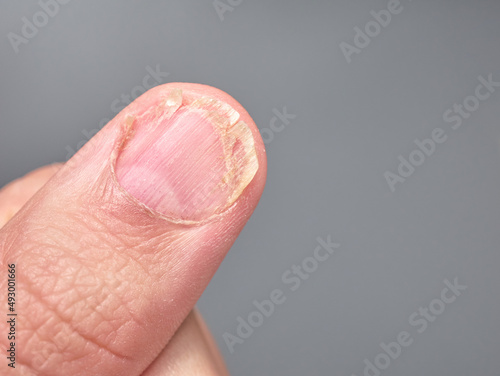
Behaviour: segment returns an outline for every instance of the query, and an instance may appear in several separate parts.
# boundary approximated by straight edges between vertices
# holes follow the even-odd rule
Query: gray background
[[[235,375],[363,375],[365,357],[371,361],[381,352],[380,343],[394,341],[399,331],[408,331],[415,341],[381,373],[385,375],[500,375],[499,281],[500,171],[499,88],[455,132],[442,118],[444,111],[473,93],[480,75],[500,81],[500,2],[495,0],[465,1],[400,0],[404,9],[348,64],[339,46],[342,41],[353,44],[355,26],[362,28],[372,19],[370,12],[388,8],[386,0],[312,1],[282,0],[267,1],[245,0],[220,20],[210,0],[126,1],[73,0],[59,11],[16,55],[6,36],[10,32],[21,33],[22,17],[31,18],[40,8],[36,1],[2,1],[0,22],[0,186],[41,165],[66,159],[69,149],[86,140],[83,133],[99,127],[100,120],[114,116],[109,104],[142,82],[148,66],[171,73],[165,81],[203,82],[226,90],[245,106],[260,128],[267,128],[275,110],[285,108],[297,117],[267,145],[269,169],[266,190],[255,213],[198,304]],[[221,335],[235,332],[238,316],[246,317],[253,309],[252,301],[266,299],[275,287],[284,291],[287,300],[231,355]],[[428,138],[435,127],[443,127],[449,138],[392,194],[383,173],[397,170],[399,154],[406,158],[415,147],[412,140]],[[329,235],[342,246],[293,292],[281,280],[282,273],[311,254],[317,238]],[[456,279],[469,287],[421,335],[408,323],[409,315],[440,296],[444,279]]]

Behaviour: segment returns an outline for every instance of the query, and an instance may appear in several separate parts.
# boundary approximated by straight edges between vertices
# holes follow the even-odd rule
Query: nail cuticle
[[[180,89],[174,89],[157,105],[139,114],[124,115],[122,138],[113,156],[111,163],[116,182],[130,198],[153,215],[158,216],[179,224],[197,224],[209,221],[229,211],[255,176],[259,166],[252,132],[246,123],[240,120],[240,114],[228,104],[209,97],[185,98]]]

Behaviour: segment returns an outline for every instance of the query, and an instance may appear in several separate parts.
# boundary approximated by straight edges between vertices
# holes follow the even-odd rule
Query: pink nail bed
[[[253,178],[258,168],[258,162],[252,133],[250,129],[240,118],[239,113],[226,103],[208,97],[204,97],[183,103],[183,95],[181,89],[173,89],[158,107],[150,109],[141,115],[128,118],[131,123],[131,134],[119,153],[116,163],[116,173],[118,181],[127,192],[148,207],[164,215],[183,220],[200,221],[223,211],[233,204]]]

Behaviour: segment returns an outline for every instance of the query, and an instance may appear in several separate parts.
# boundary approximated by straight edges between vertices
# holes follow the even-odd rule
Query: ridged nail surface
[[[143,114],[133,115],[127,118],[129,133],[117,157],[115,170],[118,181],[127,192],[149,208],[169,217],[190,221],[199,221],[222,212],[234,203],[254,177],[258,169],[258,162],[252,133],[250,129],[240,118],[239,113],[226,103],[209,97],[203,97],[196,99],[186,99],[180,89],[173,89],[158,106],[146,110]]]

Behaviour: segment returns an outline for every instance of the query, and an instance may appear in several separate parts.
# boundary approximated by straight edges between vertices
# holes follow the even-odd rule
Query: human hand
[[[15,369],[3,368],[2,374],[37,375],[202,375],[225,375],[227,371],[213,341],[200,316],[193,307],[258,203],[265,183],[266,161],[264,147],[257,128],[247,112],[233,98],[217,89],[198,84],[170,83],[150,90],[122,111],[65,164],[42,168],[10,184],[0,191],[0,237],[1,267],[0,290],[7,294],[9,265],[15,264]],[[7,334],[11,328],[6,319],[1,321],[0,331]],[[10,341],[3,334],[0,340],[4,349],[9,349]]]

